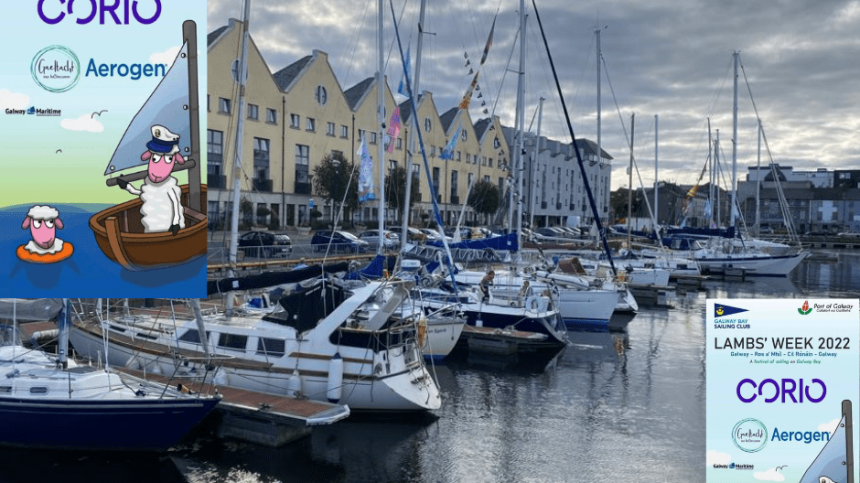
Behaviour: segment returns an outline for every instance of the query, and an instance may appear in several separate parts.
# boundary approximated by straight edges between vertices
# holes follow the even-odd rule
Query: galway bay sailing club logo
[[[70,90],[77,84],[80,78],[80,63],[78,58],[72,50],[60,45],[53,45],[43,49],[36,54],[31,63],[31,75],[37,84],[49,92],[60,93]]]
[[[745,312],[749,309],[744,309],[730,306],[722,304],[715,304],[714,311],[714,317],[720,317],[733,315],[739,313]]]
[[[813,309],[809,306],[808,300],[805,300],[803,304],[802,308],[798,308],[798,312],[803,315],[807,315],[812,312]]]

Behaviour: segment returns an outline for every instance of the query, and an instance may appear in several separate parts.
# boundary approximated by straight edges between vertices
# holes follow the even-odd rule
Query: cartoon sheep
[[[18,247],[17,256],[22,260],[39,263],[54,263],[68,258],[73,252],[73,247],[71,243],[65,243],[62,239],[56,238],[56,229],[63,229],[64,224],[59,217],[58,209],[45,205],[36,205],[30,208],[22,224],[22,229],[29,229],[32,238],[27,244]]]
[[[139,196],[143,203],[140,211],[143,216],[142,221],[145,233],[172,232],[175,236],[185,225],[184,212],[180,202],[181,191],[175,178],[170,175],[176,163],[183,164],[185,160],[180,153],[179,142],[179,135],[173,133],[161,125],[151,125],[152,140],[146,143],[148,150],[141,155],[141,160],[148,161],[148,175],[140,189],[135,188],[120,177],[117,181],[119,186],[134,195]]]

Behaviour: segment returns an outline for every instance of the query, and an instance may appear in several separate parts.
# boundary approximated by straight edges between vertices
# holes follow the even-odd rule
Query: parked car
[[[376,229],[374,230],[368,230],[361,232],[358,236],[359,239],[367,242],[372,247],[379,247],[379,237],[380,231]],[[384,238],[383,245],[385,249],[394,249],[398,247],[400,242],[399,235],[390,230],[383,230]]]
[[[856,237],[860,237],[860,232],[841,232],[836,235],[839,237],[852,237],[850,238]]]
[[[427,239],[427,235],[418,229],[411,227],[407,227],[407,240],[412,243],[422,243]]]
[[[472,232],[471,228],[467,227],[459,227],[459,236],[460,240],[466,240],[471,238]],[[455,231],[455,227],[449,227],[445,229],[445,235],[454,238]]]
[[[351,233],[343,231],[320,230],[316,232],[312,238],[311,243],[314,251],[325,251],[331,242],[331,250],[337,252],[366,253],[370,248],[368,242],[360,239]]]
[[[266,231],[250,231],[241,235],[238,240],[238,247],[246,256],[263,257],[281,256],[285,257],[289,257],[292,252],[291,240],[289,236],[284,234],[277,234]]]
[[[448,243],[450,243],[454,240],[449,236],[443,235],[436,230],[428,228],[422,228],[419,230],[427,236],[426,240],[429,241],[433,241],[433,242],[437,241],[441,242],[444,236]]]

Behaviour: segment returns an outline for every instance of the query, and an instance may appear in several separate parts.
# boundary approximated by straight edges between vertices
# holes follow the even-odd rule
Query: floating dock
[[[165,376],[149,374],[145,377],[141,371],[122,368],[116,370],[136,377],[161,383],[182,384],[186,385],[191,390],[208,394],[219,394],[222,399],[215,408],[222,416],[215,429],[216,436],[220,438],[232,438],[272,447],[278,447],[301,438],[310,434],[313,426],[331,424],[346,418],[350,413],[348,406],[286,396],[263,393],[226,386],[196,383],[184,384],[182,377],[171,379]]]

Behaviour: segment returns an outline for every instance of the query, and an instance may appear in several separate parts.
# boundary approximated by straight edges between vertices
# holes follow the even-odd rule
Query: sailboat
[[[845,482],[854,483],[853,438],[852,405],[851,400],[843,400],[841,407],[841,416],[839,424],[826,444],[819,454],[807,469],[799,483],[824,483]]]
[[[179,135],[181,145],[180,152],[186,158],[182,167],[176,166],[173,171],[187,168],[189,184],[181,186],[180,204],[183,208],[184,226],[175,233],[168,231],[146,233],[140,208],[145,205],[141,199],[136,199],[102,210],[91,217],[89,224],[99,247],[108,258],[130,271],[141,271],[178,265],[206,255],[207,245],[206,186],[201,184],[199,134],[196,24],[190,20],[183,23],[183,45],[172,66],[128,127],[105,171],[105,176],[148,164],[141,160],[141,153],[150,138],[150,128],[155,125],[164,125]],[[112,186],[146,178],[148,174],[146,170],[107,179],[106,186]]]
[[[67,358],[71,309],[68,300],[42,299],[27,301],[4,299],[0,301],[0,313],[5,318],[36,320],[56,318],[60,333],[58,357],[51,356],[41,351],[26,348],[17,343],[0,348],[0,370],[6,376],[0,384],[0,446],[80,451],[164,451],[179,441],[213,409],[219,400],[215,397],[192,393],[88,365],[79,365]]]

